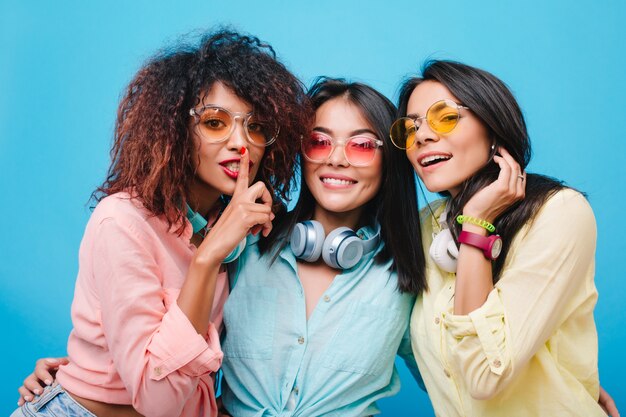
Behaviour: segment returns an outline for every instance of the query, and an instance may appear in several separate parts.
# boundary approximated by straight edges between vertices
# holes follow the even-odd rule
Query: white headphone
[[[439,233],[433,235],[433,240],[429,249],[429,254],[438,267],[447,272],[456,273],[457,267],[457,260],[459,255],[459,251],[454,240],[451,232],[446,223],[447,213],[447,208],[441,215],[438,222],[442,229]]]
[[[362,228],[356,233],[347,227],[340,227],[332,231],[326,237],[322,224],[317,221],[309,220],[297,224],[292,231],[290,241],[290,247],[296,258],[309,262],[316,262],[321,255],[325,263],[332,268],[343,269],[349,269],[356,265],[364,255],[372,251],[377,247],[380,240],[380,227],[377,223],[372,237],[366,239],[368,228]]]

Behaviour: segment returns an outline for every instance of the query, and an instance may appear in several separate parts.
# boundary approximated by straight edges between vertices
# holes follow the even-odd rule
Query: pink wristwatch
[[[486,258],[492,261],[496,260],[501,253],[502,245],[502,240],[499,235],[484,236],[474,233],[466,231],[461,231],[458,239],[459,243],[466,244],[476,247],[482,250]]]

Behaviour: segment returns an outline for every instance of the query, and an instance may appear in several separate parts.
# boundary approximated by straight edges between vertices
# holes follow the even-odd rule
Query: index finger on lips
[[[248,189],[249,173],[249,154],[248,150],[243,146],[240,150],[240,163],[235,188],[235,193],[239,193],[243,192]]]

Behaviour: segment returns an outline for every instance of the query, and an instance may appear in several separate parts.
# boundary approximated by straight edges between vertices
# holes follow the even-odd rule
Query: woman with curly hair
[[[237,416],[280,415],[287,412],[292,415],[320,416],[325,415],[358,416],[378,413],[376,400],[395,395],[401,385],[394,365],[397,354],[403,357],[420,381],[412,355],[408,330],[410,311],[415,301],[413,284],[420,268],[412,257],[404,256],[404,252],[421,252],[420,240],[408,235],[408,229],[397,224],[388,229],[380,230],[381,218],[399,216],[386,191],[391,184],[407,189],[415,186],[413,178],[404,175],[392,176],[389,157],[392,146],[387,133],[396,113],[395,106],[379,92],[362,83],[350,83],[340,79],[320,78],[309,91],[310,104],[316,110],[312,129],[302,139],[300,195],[297,205],[290,213],[277,209],[275,226],[267,237],[249,237],[246,249],[229,269],[232,289],[224,308],[225,336],[222,341],[224,382],[222,388],[224,412]],[[40,362],[32,380],[51,378],[45,363]],[[229,207],[239,198],[237,189]]]
[[[183,47],[157,55],[141,69],[129,85],[119,107],[112,152],[112,161],[106,181],[92,194],[97,204],[87,225],[79,253],[79,269],[72,308],[73,329],[68,340],[69,362],[58,370],[56,384],[47,387],[36,400],[15,411],[14,415],[94,415],[217,416],[213,377],[223,361],[218,334],[222,326],[222,308],[229,289],[223,262],[232,259],[248,233],[267,235],[271,231],[272,207],[278,208],[289,189],[300,138],[307,132],[310,116],[302,85],[275,57],[273,49],[256,38],[225,30],[207,35],[197,47]],[[233,196],[228,205],[222,195]]]

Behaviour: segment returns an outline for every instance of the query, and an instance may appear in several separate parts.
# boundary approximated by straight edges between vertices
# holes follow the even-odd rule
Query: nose
[[[243,121],[237,120],[238,118],[233,121],[234,125],[233,130],[230,135],[227,142],[228,149],[238,151],[243,147],[247,147],[248,143],[245,130],[243,125]]]
[[[327,164],[334,166],[341,166],[345,167],[350,166],[345,156],[344,148],[345,144],[341,143],[336,143],[333,147],[330,154],[327,159]]]
[[[437,133],[432,131],[427,121],[423,120],[417,129],[415,133],[415,142],[413,146],[418,146],[420,147],[425,145],[429,142],[438,142],[440,138]]]

